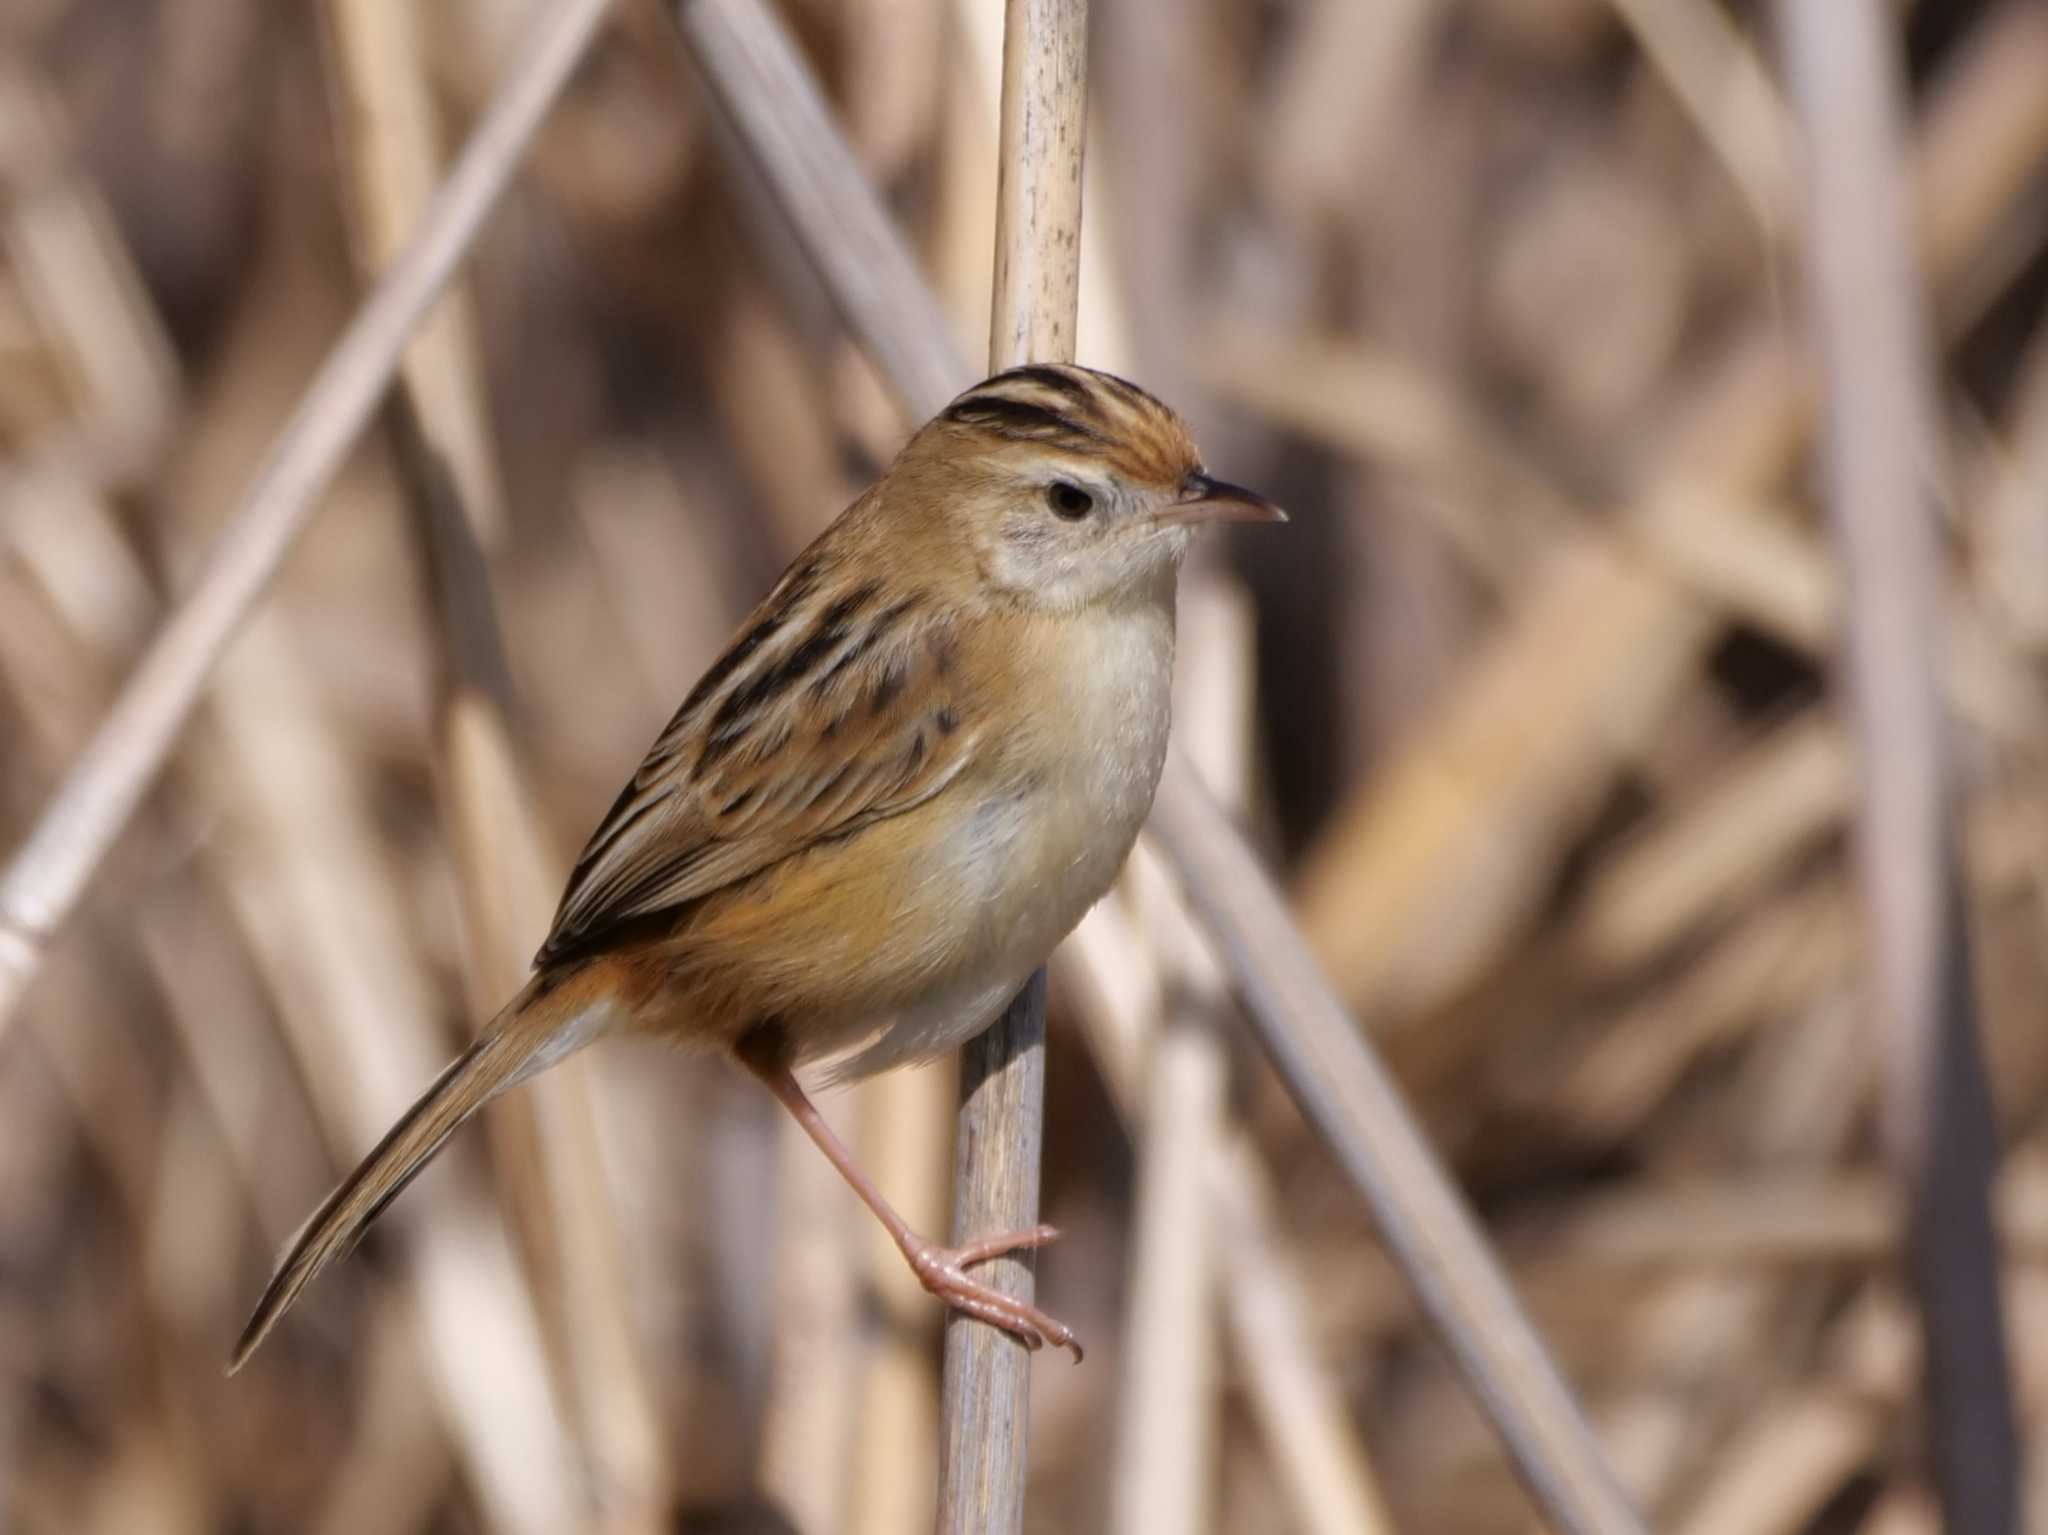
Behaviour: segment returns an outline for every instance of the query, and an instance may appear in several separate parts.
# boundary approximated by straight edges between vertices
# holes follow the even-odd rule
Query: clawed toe
[[[1000,1234],[938,1252],[935,1256],[950,1260],[954,1265],[964,1268],[1017,1251],[1042,1247],[1056,1240],[1060,1234],[1059,1229],[1049,1224],[1041,1224],[1024,1230]]]
[[[1042,1246],[1058,1237],[1057,1229],[1045,1224],[1027,1230],[999,1235],[950,1249],[922,1246],[908,1253],[913,1270],[926,1290],[953,1308],[1009,1332],[1034,1353],[1049,1342],[1069,1350],[1078,1364],[1083,1358],[1083,1349],[1073,1330],[1037,1307],[974,1280],[964,1272],[967,1267],[1015,1251]]]

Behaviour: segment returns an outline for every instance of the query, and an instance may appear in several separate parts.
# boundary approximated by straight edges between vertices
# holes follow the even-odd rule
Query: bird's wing
[[[877,583],[826,586],[815,564],[795,566],[684,702],[580,855],[538,964],[602,941],[606,929],[632,918],[681,907],[815,845],[912,808],[944,790],[972,760],[978,733],[955,674],[957,628],[920,595],[891,603]]]

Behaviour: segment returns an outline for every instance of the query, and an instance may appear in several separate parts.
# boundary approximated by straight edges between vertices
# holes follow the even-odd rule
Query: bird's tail
[[[368,1227],[442,1148],[451,1134],[490,1099],[588,1042],[604,1019],[607,1008],[572,981],[558,989],[554,977],[536,976],[389,1130],[381,1141],[322,1203],[291,1242],[229,1358],[228,1374],[238,1371],[280,1317],[323,1269],[350,1251]]]

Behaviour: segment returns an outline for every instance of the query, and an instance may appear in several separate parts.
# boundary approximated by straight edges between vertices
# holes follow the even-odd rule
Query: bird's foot
[[[1043,1224],[1027,1230],[996,1235],[949,1249],[922,1242],[905,1249],[912,1271],[929,1293],[954,1309],[1008,1331],[1034,1353],[1048,1342],[1069,1350],[1078,1364],[1084,1352],[1072,1329],[1033,1305],[970,1278],[965,1271],[968,1267],[1022,1249],[1037,1248],[1054,1240],[1059,1234],[1055,1227]]]

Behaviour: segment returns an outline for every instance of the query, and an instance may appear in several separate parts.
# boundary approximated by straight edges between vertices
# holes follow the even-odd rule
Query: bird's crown
[[[1165,488],[1177,486],[1200,468],[1200,457],[1187,426],[1176,412],[1145,390],[1113,374],[1069,364],[1038,363],[1014,368],[989,378],[957,397],[936,418],[933,425],[940,432],[978,436],[992,444],[1015,444],[1054,449],[1081,458],[1099,460],[1107,470],[1128,481]]]

